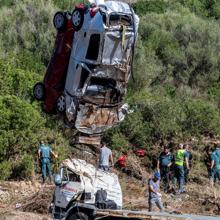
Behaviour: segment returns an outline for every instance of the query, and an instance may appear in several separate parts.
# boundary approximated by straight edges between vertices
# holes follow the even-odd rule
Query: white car
[[[117,175],[113,173],[103,171],[95,168],[92,164],[88,164],[86,161],[77,159],[66,159],[62,164],[60,168],[60,172],[55,177],[55,181],[56,187],[54,193],[52,205],[52,213],[54,219],[76,219],[72,216],[77,214],[77,210],[82,210],[88,216],[92,217],[96,213],[94,213],[97,208],[111,209],[122,209],[122,192],[120,184]],[[105,201],[100,201],[97,195],[101,192],[105,192]]]
[[[139,19],[130,6],[126,3],[115,1],[101,1],[103,4],[89,8],[75,9],[72,15],[72,20],[75,31],[67,74],[64,92],[64,100],[62,108],[69,123],[73,125],[78,131],[88,134],[99,134],[123,120],[128,110],[128,105],[123,103],[123,99],[125,95],[128,82],[132,69],[134,50],[137,35]]]

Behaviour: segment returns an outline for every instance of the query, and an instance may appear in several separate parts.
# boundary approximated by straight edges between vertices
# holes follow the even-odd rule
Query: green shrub
[[[138,2],[134,4],[134,9],[137,14],[142,15],[143,15],[149,12],[162,13],[164,13],[166,8],[167,8],[167,4],[168,5],[166,1],[162,0],[138,0],[140,1],[136,1]]]
[[[53,0],[54,4],[58,7],[64,10],[73,10],[75,5],[84,2],[81,0],[62,0],[64,1],[57,0]]]
[[[20,60],[19,60],[13,56],[8,57],[10,58],[0,60],[0,93],[5,95],[9,94],[12,95],[12,94],[17,96],[25,100],[32,100],[33,94],[33,87],[36,82],[41,80],[41,78],[39,74],[35,74],[35,73],[29,70],[24,70],[24,65],[28,62]]]
[[[24,1],[20,1],[11,7],[4,7],[0,9],[0,57],[3,57],[9,53],[13,52],[17,54],[21,53],[25,50],[29,51],[36,56],[41,58],[44,63],[48,63],[49,58],[50,58],[55,37],[55,28],[53,27],[52,20],[56,10],[51,0],[45,1],[38,1],[26,0]]]
[[[218,108],[213,104],[205,100],[189,99],[183,103],[183,110],[186,115],[186,118],[183,123],[183,130],[195,136],[207,133],[211,133],[218,134],[220,133],[220,116]]]
[[[117,151],[122,152],[130,150],[130,146],[131,147],[128,141],[127,141],[125,136],[119,132],[114,132],[111,137],[111,143],[110,141],[111,148]]]
[[[149,85],[149,81],[151,81],[151,85],[155,86],[171,84],[179,88],[184,85],[194,88],[196,87],[206,91],[210,87],[218,81],[219,77],[219,66],[220,54],[216,46],[220,44],[220,27],[218,23],[214,21],[204,20],[186,11],[180,13],[172,12],[168,12],[161,14],[148,14],[142,17],[140,24],[140,32],[141,43],[137,51],[137,58],[135,66],[142,66],[137,72],[136,77],[140,77],[141,84],[136,86],[144,87]]]
[[[4,161],[0,163],[0,180],[7,180],[10,176],[12,172],[12,168],[11,163],[10,161]]]
[[[31,179],[33,172],[34,166],[34,162],[33,164],[34,159],[32,155],[24,154],[20,160],[12,162],[13,165],[12,174],[11,178],[16,179]]]
[[[218,106],[219,110],[220,108],[220,98],[219,100],[220,94],[220,84],[218,83],[217,83],[211,87],[208,91],[207,94],[208,92],[208,96],[211,100],[211,101],[215,102]]]

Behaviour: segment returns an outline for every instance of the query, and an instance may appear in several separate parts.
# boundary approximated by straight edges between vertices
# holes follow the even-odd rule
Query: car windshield
[[[133,20],[131,15],[122,14],[116,13],[111,13],[109,16],[109,25],[112,26],[124,25],[125,26],[132,26],[133,22],[131,21]],[[102,16],[104,24],[107,25],[107,18],[108,16],[104,13],[102,13]]]
[[[132,24],[132,17],[130,15],[120,14],[112,13],[111,15],[110,13],[109,22],[110,26],[123,25],[127,26],[131,26]]]
[[[120,97],[120,93],[116,88],[116,84],[115,80],[111,79],[104,78],[92,77],[88,85],[84,96],[84,100],[86,100],[90,102],[103,105],[108,104],[114,104],[119,102]]]

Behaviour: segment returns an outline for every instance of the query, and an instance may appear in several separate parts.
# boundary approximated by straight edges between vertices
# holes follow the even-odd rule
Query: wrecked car
[[[63,108],[67,119],[78,131],[88,134],[99,134],[123,120],[128,110],[128,105],[123,103],[123,99],[125,95],[129,78],[131,74],[135,42],[136,42],[139,19],[130,6],[126,3],[115,1],[106,1],[104,4],[98,5],[98,10],[93,10],[96,12],[91,14],[91,10],[75,9],[72,15],[73,23],[76,31],[74,37],[67,75],[65,87],[63,96],[65,100]]]
[[[35,84],[33,91],[35,99],[39,101],[43,101],[43,107],[44,111],[50,113],[58,111],[63,111],[62,107],[63,107],[62,103],[64,102],[62,94],[63,94],[66,78],[69,61],[69,57],[70,57],[74,31],[71,20],[71,12],[57,12],[54,17],[53,21],[54,25],[57,30],[57,34],[55,43],[54,48],[51,59],[48,66],[43,82],[39,82]]]
[[[129,111],[128,105],[122,101],[126,93],[127,86],[132,70],[135,43],[137,38],[139,19],[131,7],[126,3],[117,1],[91,0],[89,1],[94,4],[87,5],[81,4],[75,8],[71,14],[68,12],[58,12],[54,18],[54,24],[58,31],[57,37],[53,54],[45,75],[43,83],[37,83],[34,88],[34,97],[38,100],[43,100],[43,109],[47,112],[58,112],[62,114],[66,125],[69,127],[75,127],[78,131],[87,135],[99,135],[109,128],[121,122]]]
[[[90,164],[83,160],[75,159],[67,159],[62,163],[58,173],[54,179],[56,187],[54,192],[53,199],[51,206],[51,211],[54,219],[86,219],[84,218],[79,218],[79,216],[87,216],[86,220],[87,219],[93,219],[96,209],[122,209],[122,193],[120,184],[118,178],[116,174],[96,169],[92,164]],[[100,199],[101,192],[105,198]]]

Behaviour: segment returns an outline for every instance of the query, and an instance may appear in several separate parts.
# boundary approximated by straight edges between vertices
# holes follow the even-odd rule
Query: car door
[[[83,191],[83,188],[81,182],[81,177],[73,172],[69,169],[65,167],[63,167],[62,169],[61,167],[61,172],[62,182],[61,186],[57,186],[55,190],[55,205],[59,207],[66,208],[71,199],[77,194],[82,191]]]

